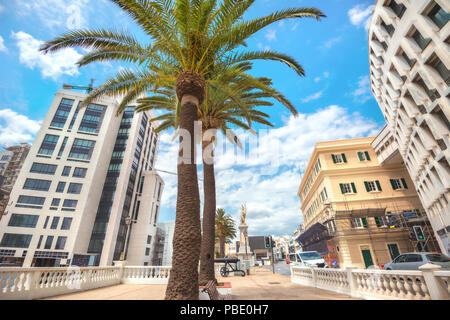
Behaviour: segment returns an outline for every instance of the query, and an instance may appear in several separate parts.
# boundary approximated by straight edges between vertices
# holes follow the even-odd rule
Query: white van
[[[314,251],[309,251],[305,252],[298,252],[294,254],[289,254],[289,263],[295,266],[314,266],[314,265],[320,268],[328,268],[328,266],[324,259],[318,252]]]

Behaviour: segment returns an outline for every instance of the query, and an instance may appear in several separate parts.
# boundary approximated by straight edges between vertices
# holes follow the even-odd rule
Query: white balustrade
[[[171,266],[142,266],[144,267],[136,266],[126,266],[124,268],[121,283],[130,284],[167,284],[170,274]]]
[[[291,281],[299,284],[318,288],[345,294],[364,299],[414,300],[446,299],[450,299],[450,271],[439,271],[440,267],[436,266],[428,267],[424,266],[421,270],[414,271],[396,270],[361,270],[353,268],[344,269],[338,269],[299,267],[291,267]]]

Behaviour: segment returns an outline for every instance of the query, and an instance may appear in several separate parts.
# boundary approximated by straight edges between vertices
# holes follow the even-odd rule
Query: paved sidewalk
[[[232,299],[235,300],[358,300],[348,296],[324,290],[304,286],[292,283],[289,277],[278,274],[273,274],[270,270],[256,267],[251,270],[251,275],[243,277],[239,276],[231,276],[226,278],[218,277],[218,282],[231,282],[232,286]],[[144,285],[123,284],[94,290],[48,298],[47,300],[160,300],[164,299],[166,285]]]

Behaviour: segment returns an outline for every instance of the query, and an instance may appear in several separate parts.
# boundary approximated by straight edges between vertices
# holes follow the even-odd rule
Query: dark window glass
[[[71,121],[69,126],[69,130],[71,130],[72,129],[78,115],[80,108],[81,102],[79,102],[77,109],[76,109]]]
[[[51,217],[47,216],[44,224],[43,229],[46,229],[49,221],[49,218]]]
[[[437,4],[433,7],[433,8],[428,15],[429,18],[440,28],[441,28],[446,25],[450,18],[450,15],[442,8]]]
[[[395,32],[395,28],[391,25],[385,25],[387,24],[383,21],[381,21],[381,25],[392,38],[393,33]]]
[[[65,245],[67,240],[67,237],[61,237],[61,236],[57,238],[57,241],[55,247],[56,250],[64,250]]]
[[[398,4],[396,1],[392,0],[389,5],[389,6],[400,19],[401,19],[403,15],[406,10],[406,7],[402,4]]]
[[[62,173],[62,176],[68,176],[70,175],[71,167],[69,166],[65,166]]]
[[[92,104],[87,107],[80,125],[79,130],[80,131],[95,133],[99,133],[106,107],[100,105]]]
[[[71,100],[63,98],[58,108],[50,125],[52,127],[63,128],[65,124],[69,114],[75,100]]]
[[[407,262],[419,262],[423,261],[422,257],[420,256],[422,255],[414,254],[407,254],[406,261]]]
[[[57,186],[56,192],[60,193],[64,192],[65,187],[66,183],[64,182],[59,182]]]
[[[75,139],[74,143],[73,143],[71,151],[70,150],[69,158],[79,159],[86,160],[90,160],[95,144],[95,141],[86,140],[80,139]]]
[[[62,155],[68,140],[68,137],[65,137],[58,153],[58,157],[61,157]]]
[[[59,206],[60,202],[61,199],[57,198],[54,198],[52,201],[51,206]]]
[[[41,191],[48,191],[50,187],[52,181],[35,179],[31,179],[27,178],[25,183],[23,189]]]
[[[426,40],[422,35],[417,29],[412,36],[412,37],[422,50],[424,50],[431,41],[431,39],[427,38]]]
[[[82,185],[83,184],[75,183],[70,183],[69,187],[67,192],[71,194],[79,194],[81,193]]]
[[[45,198],[43,197],[24,196],[19,196],[19,197],[17,201],[19,203],[37,205],[43,205],[45,201]]]
[[[47,239],[46,240],[44,249],[51,249],[52,244],[53,242],[54,236],[47,236]]]
[[[38,163],[33,163],[32,167],[30,171],[30,172],[35,173],[43,174],[47,174],[51,175],[55,174],[57,166],[55,165],[46,164]]]
[[[5,247],[24,248],[28,248],[32,238],[32,235],[20,234],[15,234],[5,233],[0,244],[0,247]]]
[[[13,214],[10,219],[8,225],[8,226],[15,227],[35,228],[39,218],[39,216],[35,215],[17,214]]]
[[[53,217],[52,223],[51,224],[50,229],[57,229],[57,228],[59,221],[60,218],[58,217]]]
[[[436,262],[450,262],[450,258],[442,254],[427,254],[426,256],[429,261]]]
[[[75,208],[77,206],[77,202],[79,201],[75,200],[66,199],[63,203],[63,207],[70,208]]]
[[[413,67],[416,62],[416,59],[410,59],[404,51],[402,54],[402,56],[406,61],[411,68]]]
[[[58,141],[59,137],[60,136],[50,135],[48,134],[45,136],[39,151],[38,154],[48,155],[52,155]]]
[[[87,169],[85,168],[75,168],[74,172],[73,173],[73,177],[84,178],[86,177]]]
[[[72,221],[72,218],[65,217],[63,220],[61,228],[61,230],[70,230],[71,225]]]
[[[40,248],[43,238],[43,236],[41,235],[38,242],[37,247],[37,249],[41,249]]]

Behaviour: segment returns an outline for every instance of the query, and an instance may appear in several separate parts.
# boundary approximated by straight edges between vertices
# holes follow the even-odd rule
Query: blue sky
[[[316,142],[373,135],[385,124],[382,114],[370,91],[366,23],[369,18],[374,0],[257,0],[244,18],[258,17],[283,8],[299,6],[316,7],[322,10],[328,17],[319,22],[312,19],[297,19],[275,24],[261,31],[248,41],[249,48],[270,49],[286,53],[296,58],[306,70],[306,78],[299,78],[290,68],[275,62],[256,62],[252,74],[272,78],[275,86],[293,102],[301,114],[295,119],[279,105],[261,110],[269,113],[276,125],[257,150],[262,156],[249,163],[231,163],[227,154],[217,161],[217,204],[237,218],[241,204],[247,202],[249,231],[251,235],[273,234],[278,235],[290,235],[301,222],[300,203],[296,195],[301,171],[308,159]],[[63,83],[87,85],[93,77],[97,86],[116,72],[121,65],[116,63],[103,63],[77,69],[74,64],[85,52],[79,49],[69,49],[52,56],[43,56],[36,50],[41,43],[71,29],[84,28],[112,28],[129,30],[145,41],[144,36],[128,17],[107,0],[0,0],[0,145],[9,145],[25,141],[32,142],[57,90],[61,89]],[[176,172],[176,146],[173,142],[171,133],[164,133],[161,138],[157,168]],[[175,177],[162,174],[166,184],[161,211],[160,221],[172,221],[175,215],[176,185]],[[277,166],[268,165],[274,149],[270,142],[270,138],[277,138]]]

